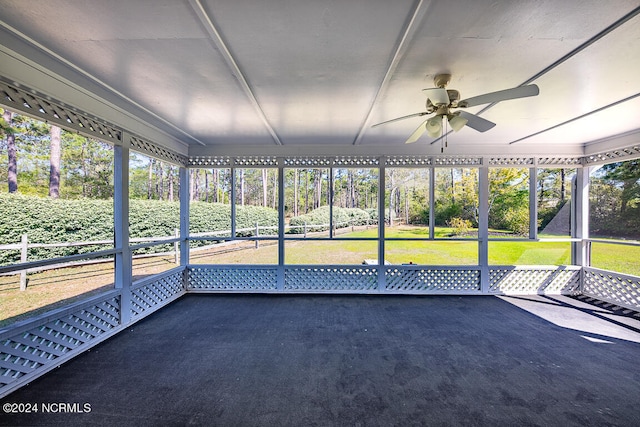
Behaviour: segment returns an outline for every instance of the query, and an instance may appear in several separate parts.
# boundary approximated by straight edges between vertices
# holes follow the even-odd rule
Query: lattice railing
[[[107,294],[73,306],[53,312],[24,324],[15,326],[0,335],[0,397],[21,385],[43,374],[82,351],[94,345],[120,325],[120,294],[116,291],[112,291]]]
[[[149,314],[174,300],[184,294],[186,290],[184,283],[184,268],[178,268],[140,281],[133,285],[131,291],[131,314],[132,318]]]
[[[367,292],[372,292],[377,291],[378,285],[377,267],[358,266],[298,266],[285,268],[285,276],[284,291],[303,291],[310,292],[321,291],[325,292],[336,291]]]
[[[619,305],[636,311],[640,311],[640,277],[587,267],[585,267],[582,288],[582,293],[589,296]]]
[[[579,294],[580,290],[580,274],[581,268],[576,266],[546,267],[543,266],[519,267],[508,266],[498,267],[493,266],[489,268],[489,292],[493,293],[514,294],[552,294],[575,295]]]
[[[409,293],[477,293],[481,291],[480,272],[480,268],[436,267],[415,267],[403,266],[399,267],[386,268],[385,281],[386,281],[385,288],[386,292]]]
[[[193,265],[188,268],[188,290],[197,292],[208,291],[275,291],[277,288],[277,269],[273,267],[218,266],[199,266]]]

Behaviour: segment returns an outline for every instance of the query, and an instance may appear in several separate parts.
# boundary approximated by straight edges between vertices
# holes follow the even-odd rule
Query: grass
[[[113,288],[113,262],[102,263],[56,269],[30,274],[27,291],[19,291],[19,275],[0,276],[0,327],[70,303]],[[377,259],[377,241],[356,240],[377,237],[377,229],[372,228],[340,235],[355,239],[326,241],[310,240],[285,240],[285,263],[290,264],[304,264],[331,265],[360,264],[366,259]],[[471,240],[418,240],[400,241],[386,240],[385,245],[385,260],[393,264],[450,265],[478,265],[478,242]],[[571,244],[567,242],[494,241],[489,243],[489,265],[570,265]],[[276,241],[261,241],[258,249],[252,241],[237,241],[202,251],[191,251],[190,262],[194,264],[254,264],[275,265],[278,261],[278,247]],[[592,263],[594,267],[632,275],[640,276],[640,247],[599,243],[592,243]],[[173,258],[168,255],[134,260],[134,280],[174,268]],[[385,229],[385,237],[390,238],[428,238],[428,227],[397,226]],[[439,238],[449,237],[453,229],[438,228],[435,236]]]
[[[114,262],[103,262],[93,264],[47,270],[36,273],[29,273],[28,278],[27,289],[21,292],[19,274],[0,276],[0,328],[40,313],[64,306],[71,303],[114,288]],[[153,257],[134,260],[134,281],[146,276],[159,273],[175,267],[172,257]]]

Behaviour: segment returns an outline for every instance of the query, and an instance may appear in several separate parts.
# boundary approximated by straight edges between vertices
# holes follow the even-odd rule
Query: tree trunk
[[[212,173],[213,189],[214,189],[212,197],[212,201],[216,204],[219,200],[218,197],[219,177],[219,171],[216,169],[212,169]]]
[[[564,202],[566,198],[566,194],[565,177],[565,170],[563,169],[560,170],[561,176],[561,202]]]
[[[298,208],[298,200],[299,174],[298,169],[294,169],[294,191],[293,212],[293,216],[297,216],[299,215]]]
[[[309,173],[308,169],[305,169],[305,214],[309,212]]]
[[[60,184],[60,174],[61,152],[61,128],[52,124],[50,131],[50,164],[49,187],[49,196],[53,198],[59,198]]]
[[[169,164],[168,173],[168,200],[170,201],[174,201],[174,182],[173,166]]]
[[[244,171],[243,169],[239,169],[240,179],[240,193],[241,205],[244,206],[245,202],[245,176]]]
[[[278,183],[278,171],[274,170],[273,177],[273,181],[272,208],[276,210],[277,203]]]
[[[153,169],[154,163],[155,163],[153,158],[150,158],[149,161],[148,171],[147,192],[147,197],[149,200],[152,199],[153,195]]]
[[[263,201],[262,205],[263,207],[267,207],[268,203],[268,178],[267,169],[263,168],[261,172],[262,172],[262,185]]]
[[[17,151],[15,143],[15,135],[11,132],[7,132],[6,135],[8,159],[8,189],[9,193],[14,193],[18,191],[17,172]],[[7,124],[7,126],[11,128],[13,124],[13,113],[5,109],[3,114],[3,118]]]
[[[197,200],[196,201],[200,200],[200,169],[196,169],[194,173],[194,191],[193,200]]]
[[[205,186],[204,190],[205,194],[205,201],[208,202],[209,202],[210,196],[209,191],[210,193],[210,188],[208,171],[205,169],[202,171],[204,172]]]
[[[314,209],[316,209],[320,207],[321,203],[321,177],[322,171],[319,169],[315,169],[314,172],[314,200],[313,205]]]
[[[159,161],[157,164],[157,172],[156,193],[158,196],[159,200],[164,200],[164,167],[163,162]]]

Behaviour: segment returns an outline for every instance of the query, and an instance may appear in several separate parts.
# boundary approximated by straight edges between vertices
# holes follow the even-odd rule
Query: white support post
[[[23,233],[21,240],[21,263],[26,263],[28,256],[28,235]],[[24,269],[20,271],[20,291],[26,291],[27,287],[27,271],[28,270]]]
[[[381,157],[379,161],[380,167],[379,167],[378,190],[377,198],[378,200],[378,264],[377,268],[378,278],[378,288],[379,292],[384,292],[386,289],[385,242],[385,223],[384,219],[385,211],[385,195],[386,177],[385,158]]]
[[[488,293],[489,289],[488,250],[488,236],[489,196],[489,167],[483,162],[479,169],[479,201],[478,224],[478,259],[481,273],[480,277],[481,283],[481,293]]]
[[[232,241],[236,236],[236,171],[235,162],[233,162],[231,169],[231,178],[230,199],[231,231],[231,235]]]
[[[280,292],[284,290],[285,278],[285,247],[284,243],[285,229],[285,200],[284,177],[284,159],[279,157],[278,162],[278,258],[277,281],[277,288]]]
[[[434,240],[435,236],[435,168],[432,166],[429,170],[429,238]]]
[[[121,289],[120,324],[129,324],[131,316],[131,293],[132,271],[132,257],[129,242],[129,135],[123,132],[123,145],[114,145],[114,242],[116,251],[115,258],[115,288]]]
[[[589,238],[589,177],[591,168],[587,167],[577,168],[573,200],[575,200],[574,206],[575,212],[573,216],[576,224],[572,224],[572,238],[582,239],[578,242],[572,242],[572,264],[585,267],[590,265],[589,241],[584,240]]]
[[[180,193],[180,265],[185,266],[189,265],[189,225],[190,203],[189,176],[189,170],[185,167],[180,167],[179,172],[180,190],[179,195]]]
[[[334,170],[333,166],[329,168],[329,237],[330,239],[334,237],[333,209],[334,195]]]
[[[529,220],[530,224],[529,231],[529,239],[537,239],[538,228],[537,221],[538,214],[537,203],[537,173],[538,171],[537,167],[529,168]]]

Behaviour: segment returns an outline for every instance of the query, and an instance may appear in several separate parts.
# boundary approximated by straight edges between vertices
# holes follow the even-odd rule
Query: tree
[[[620,182],[622,187],[620,214],[624,215],[630,202],[636,199],[640,198],[640,159],[630,160],[630,161],[607,164],[602,167],[604,174],[603,178],[607,180]]]
[[[14,193],[18,191],[17,168],[17,151],[15,141],[15,134],[12,130],[13,122],[13,113],[8,110],[4,110],[3,115],[3,119],[6,125],[2,127],[6,137],[8,161],[8,173],[7,177],[8,181],[8,189],[9,193]]]
[[[50,131],[50,163],[49,186],[49,196],[53,198],[59,198],[60,194],[60,176],[61,154],[61,128],[52,124]]]

